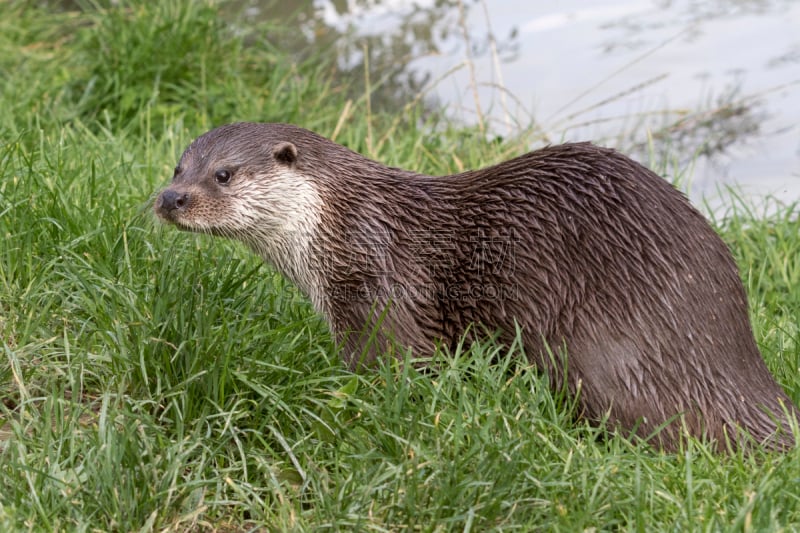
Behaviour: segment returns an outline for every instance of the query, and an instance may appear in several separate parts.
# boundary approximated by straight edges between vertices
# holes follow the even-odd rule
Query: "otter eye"
[[[231,172],[225,169],[220,169],[215,172],[214,177],[216,182],[221,185],[225,185],[228,184],[231,178]]]
[[[176,166],[174,169],[173,178],[173,180],[180,174],[182,169],[181,168],[180,166]]]

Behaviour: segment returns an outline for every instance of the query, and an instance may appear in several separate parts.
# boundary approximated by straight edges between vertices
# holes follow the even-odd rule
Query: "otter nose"
[[[182,209],[188,203],[189,197],[189,193],[180,193],[170,189],[165,189],[160,195],[159,208],[161,211],[170,212],[178,209]]]

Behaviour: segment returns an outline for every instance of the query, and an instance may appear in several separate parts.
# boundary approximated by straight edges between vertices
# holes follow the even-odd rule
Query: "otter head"
[[[185,151],[175,169],[171,184],[158,195],[154,208],[159,218],[183,230],[210,234],[240,240],[303,287],[310,282],[307,271],[308,255],[319,221],[322,203],[318,190],[308,175],[298,169],[302,154],[291,140],[293,132],[278,125],[245,123],[236,123],[216,128],[196,139]]]

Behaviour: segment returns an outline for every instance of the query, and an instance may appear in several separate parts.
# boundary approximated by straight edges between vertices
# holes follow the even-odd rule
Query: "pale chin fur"
[[[229,203],[236,212],[231,218],[243,222],[241,229],[236,231],[237,237],[250,247],[267,262],[275,266],[305,292],[320,311],[324,311],[320,274],[312,265],[316,263],[312,256],[312,243],[318,232],[323,205],[323,201],[315,185],[304,175],[290,169],[272,173],[266,178],[255,178],[250,180],[236,193],[238,201]]]

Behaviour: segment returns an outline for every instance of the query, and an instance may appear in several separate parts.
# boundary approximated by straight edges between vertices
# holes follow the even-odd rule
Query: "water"
[[[735,185],[751,198],[772,195],[784,202],[800,201],[800,1],[796,0],[563,0],[559,2],[521,2],[506,0],[467,3],[466,19],[481,110],[493,133],[505,135],[535,122],[543,143],[567,140],[591,140],[616,147],[646,161],[654,152],[647,145],[650,135],[655,135],[655,165],[664,154],[684,169],[691,165],[691,193],[695,198],[714,197],[721,186]],[[466,45],[460,29],[457,2],[436,5],[432,0],[387,0],[374,5],[353,2],[344,10],[341,3],[316,2],[319,16],[331,27],[354,27],[356,36],[387,35],[416,18],[430,24],[431,48],[439,51],[411,61],[410,70],[430,74],[427,91],[457,119],[473,123],[478,121],[470,71],[464,64]],[[499,64],[492,56],[487,39],[490,30],[500,45]],[[424,18],[425,9],[438,10],[433,17]]]

